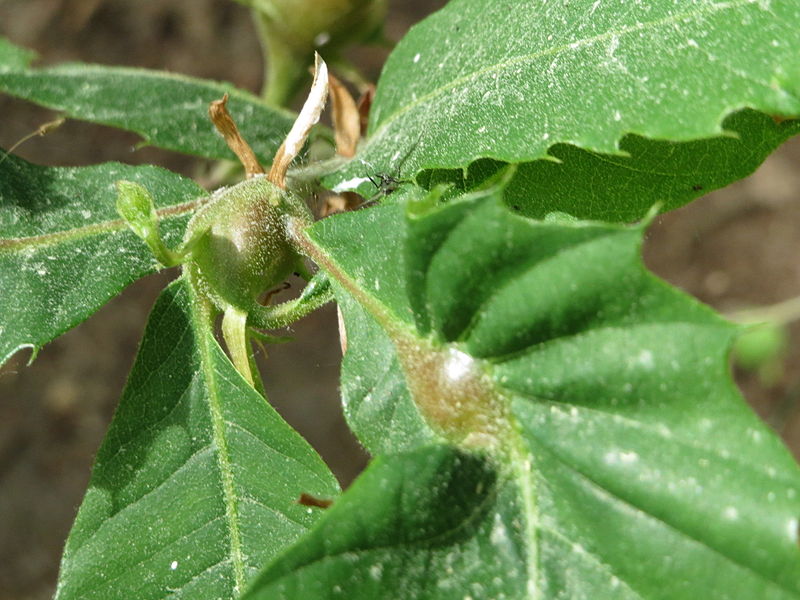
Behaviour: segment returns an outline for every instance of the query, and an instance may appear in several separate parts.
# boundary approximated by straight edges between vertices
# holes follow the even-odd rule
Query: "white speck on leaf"
[[[615,450],[607,452],[604,456],[604,460],[607,464],[612,465],[619,464],[628,465],[636,463],[640,457],[635,451],[621,451]]]
[[[798,543],[798,529],[799,525],[798,523],[798,519],[792,518],[787,521],[787,532],[789,536],[790,541],[794,544]]]
[[[729,506],[724,509],[723,514],[724,517],[729,520],[737,520],[739,516],[738,510],[734,506]]]
[[[473,365],[474,361],[470,356],[456,349],[450,349],[444,367],[444,371],[448,379],[452,381],[456,381],[462,378],[469,372]]]
[[[654,365],[654,358],[652,352],[649,350],[642,350],[637,357],[637,363],[647,370],[653,369]]]

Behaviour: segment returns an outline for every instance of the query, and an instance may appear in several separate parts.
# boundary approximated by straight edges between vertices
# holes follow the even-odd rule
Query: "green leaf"
[[[736,329],[706,308],[648,274],[640,260],[642,228],[567,221],[534,221],[512,214],[495,191],[437,208],[394,204],[323,220],[311,229],[303,243],[316,262],[338,282],[348,343],[342,377],[349,424],[374,455],[415,448],[436,439],[459,447],[489,452],[500,466],[502,493],[514,496],[496,504],[485,519],[513,523],[524,542],[514,568],[525,577],[507,597],[576,598],[794,598],[800,594],[800,550],[798,546],[800,471],[782,443],[746,406],[730,381],[726,355]],[[448,573],[436,570],[420,574],[408,570],[386,584],[388,590],[413,590],[426,577],[446,581]],[[381,426],[369,421],[370,412],[406,414]],[[492,534],[475,526],[475,546],[491,548]],[[484,596],[462,585],[443,597]],[[507,564],[498,562],[492,577],[509,578]],[[400,554],[406,560],[424,550],[415,545]],[[339,586],[355,586],[342,568]],[[350,350],[371,342],[376,353]],[[303,586],[312,584],[298,571]]]
[[[231,84],[214,82],[171,73],[145,69],[72,63],[37,69],[27,66],[33,56],[0,37],[0,90],[7,93],[64,113],[72,118],[116,127],[141,134],[146,144],[202,157],[236,159],[208,118],[208,107],[211,101],[220,99],[227,92],[230,96],[228,109],[235,119],[242,134],[262,160],[269,162],[291,126],[293,118],[290,113],[267,106],[256,96],[236,88]]]
[[[348,348],[343,358],[341,388],[343,407],[349,423],[356,431],[361,442],[374,453],[392,454],[437,441],[437,436],[426,424],[412,400],[392,341],[359,303],[339,287],[336,296],[346,321]]]
[[[525,213],[539,215],[558,209],[586,217],[627,218],[642,216],[657,201],[676,206],[733,181],[754,169],[770,151],[799,130],[797,123],[777,127],[763,116],[748,114],[722,124],[731,113],[746,107],[781,117],[800,117],[800,27],[800,6],[793,0],[716,2],[712,0],[642,2],[622,9],[617,2],[588,0],[566,3],[513,1],[455,0],[414,28],[398,45],[383,70],[370,116],[369,137],[356,158],[327,182],[333,187],[355,187],[368,194],[366,177],[386,174],[407,179],[425,170],[464,169],[478,159],[525,164],[508,192]],[[730,136],[729,127],[742,141],[709,137]],[[576,195],[591,186],[589,196]],[[623,203],[617,195],[630,193]]]
[[[262,565],[309,528],[320,511],[296,504],[301,492],[328,499],[339,493],[337,483],[318,456],[237,373],[217,343],[188,285],[181,279],[170,286],[156,303],[118,410],[96,460],[90,485],[65,548],[56,599],[165,598],[233,598]]]
[[[519,511],[509,487],[498,475],[495,465],[485,457],[461,452],[446,446],[433,446],[405,454],[377,458],[353,485],[322,517],[312,531],[260,574],[244,597],[250,600],[342,597],[364,599],[387,598],[517,598],[524,589],[526,572],[518,566],[525,558],[525,541],[513,514]]]
[[[654,205],[659,204],[662,211],[678,208],[705,194],[751,174],[781,144],[800,132],[800,119],[775,123],[772,118],[752,110],[735,112],[723,122],[727,136],[688,142],[655,141],[628,134],[620,141],[620,149],[625,155],[601,154],[565,144],[550,147],[549,155],[559,160],[539,160],[520,164],[507,188],[505,202],[520,214],[541,219],[551,211],[560,211],[582,218],[621,222],[631,222],[644,217]],[[428,189],[436,183],[452,183],[455,189],[468,190],[476,187],[508,164],[484,159],[470,165],[467,176],[460,170],[434,170],[422,173],[419,179]]]
[[[36,52],[13,45],[7,39],[0,36],[0,63],[3,69],[18,70],[25,70],[31,62],[36,58]]]
[[[156,270],[158,266],[149,249],[118,216],[115,207],[117,193],[115,182],[121,178],[136,181],[153,192],[161,219],[161,230],[167,243],[173,247],[180,242],[188,219],[206,193],[192,181],[160,168],[109,163],[81,168],[46,167],[34,165],[9,154],[0,164],[0,289],[5,290],[0,296],[0,365],[19,349],[30,347],[36,353],[42,345],[84,320],[133,281]]]

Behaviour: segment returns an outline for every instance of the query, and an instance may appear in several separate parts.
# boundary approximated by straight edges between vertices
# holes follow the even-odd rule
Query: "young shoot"
[[[141,185],[126,181],[118,182],[117,211],[135,233],[147,243],[157,260],[166,266],[183,265],[184,274],[200,299],[222,314],[222,333],[233,363],[250,384],[254,385],[251,363],[251,327],[272,329],[286,326],[329,301],[332,296],[328,282],[319,276],[311,278],[304,263],[304,257],[292,234],[310,225],[313,218],[304,200],[286,187],[286,171],[303,146],[311,128],[318,121],[327,97],[328,84],[326,64],[317,56],[314,82],[304,107],[274,158],[272,167],[267,175],[248,144],[241,135],[226,107],[227,96],[211,104],[209,114],[215,125],[244,166],[247,179],[239,184],[218,190],[189,222],[182,245],[174,251],[165,245],[158,230],[158,219],[151,194]],[[294,271],[311,280],[298,299],[271,306],[262,305],[258,300],[265,292],[279,285]],[[262,341],[269,338],[256,335]]]

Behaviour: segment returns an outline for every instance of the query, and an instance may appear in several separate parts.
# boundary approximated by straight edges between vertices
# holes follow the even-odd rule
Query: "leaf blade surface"
[[[157,70],[74,63],[32,69],[28,64],[34,55],[13,46],[8,40],[0,39],[0,91],[13,95],[61,112],[72,118],[111,126],[141,134],[146,144],[201,157],[219,159],[232,159],[236,158],[216,131],[207,114],[209,104],[227,93],[230,97],[228,107],[242,133],[262,160],[269,162],[288,131],[293,119],[290,113],[266,106],[259,98],[232,85]]]
[[[158,266],[146,245],[134,235],[116,213],[116,181],[123,178],[136,181],[152,190],[161,219],[161,230],[168,244],[175,247],[180,243],[187,220],[206,195],[205,191],[192,181],[156,167],[146,166],[135,167],[116,163],[108,163],[87,167],[41,167],[10,155],[0,165],[0,287],[5,291],[0,298],[0,364],[21,348],[30,347],[34,351],[86,318],[133,281],[156,270]]]
[[[133,592],[139,598],[185,597],[235,597],[262,564],[307,529],[315,516],[295,502],[302,492],[330,498],[339,490],[334,478],[316,454],[235,371],[190,298],[189,288],[182,278],[167,288],[156,303],[138,356],[116,414],[97,457],[89,487],[65,549],[56,598],[129,598]]]
[[[524,582],[524,574],[517,569],[517,561],[526,549],[511,519],[514,511],[509,510],[501,517],[497,507],[513,508],[514,497],[499,480],[494,465],[484,457],[459,452],[449,446],[427,446],[415,451],[376,459],[346,494],[329,509],[312,532],[260,574],[246,595],[246,599],[311,597],[328,598],[345,591],[351,598],[463,598],[466,589],[476,597],[516,597],[515,588]],[[494,533],[494,545],[481,545],[475,531],[488,538]],[[504,578],[493,577],[500,566],[506,569]]]
[[[517,532],[525,544],[515,569],[528,575],[509,597],[630,597],[653,598],[734,597],[742,592],[757,597],[792,598],[800,593],[797,538],[800,480],[797,465],[778,439],[745,405],[730,380],[725,354],[736,330],[706,308],[647,274],[640,260],[641,229],[584,222],[534,221],[512,215],[495,192],[437,207],[392,205],[371,209],[372,232],[364,234],[362,213],[351,214],[319,222],[307,235],[312,256],[338,283],[349,348],[367,342],[380,349],[380,369],[374,353],[355,351],[343,364],[343,390],[349,424],[373,454],[413,450],[437,440],[468,448],[483,448],[496,458],[499,485],[513,497]],[[384,415],[417,409],[414,418],[387,419],[382,426],[368,420],[371,407]],[[408,572],[385,589],[414,589],[420,578]],[[475,544],[491,546],[491,535],[474,528]],[[388,264],[401,281],[382,279]],[[458,593],[469,594],[468,581],[461,581]],[[506,518],[507,505],[497,506],[499,518]],[[393,242],[379,244],[389,230]],[[304,581],[298,569],[291,581]]]

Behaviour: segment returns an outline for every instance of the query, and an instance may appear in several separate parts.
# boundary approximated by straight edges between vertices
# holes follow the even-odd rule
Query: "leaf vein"
[[[609,31],[587,38],[580,39],[566,44],[515,57],[502,62],[496,63],[455,79],[417,98],[387,117],[370,136],[371,140],[377,139],[387,128],[390,124],[401,116],[431,99],[449,92],[466,83],[487,74],[499,72],[508,68],[546,56],[553,55],[569,50],[587,46],[616,36],[620,36],[661,26],[673,24],[691,17],[700,17],[730,8],[737,8],[743,5],[749,4],[749,0],[739,0],[721,4],[716,4],[706,8],[674,14],[654,21],[644,22],[622,28],[617,31]]]

